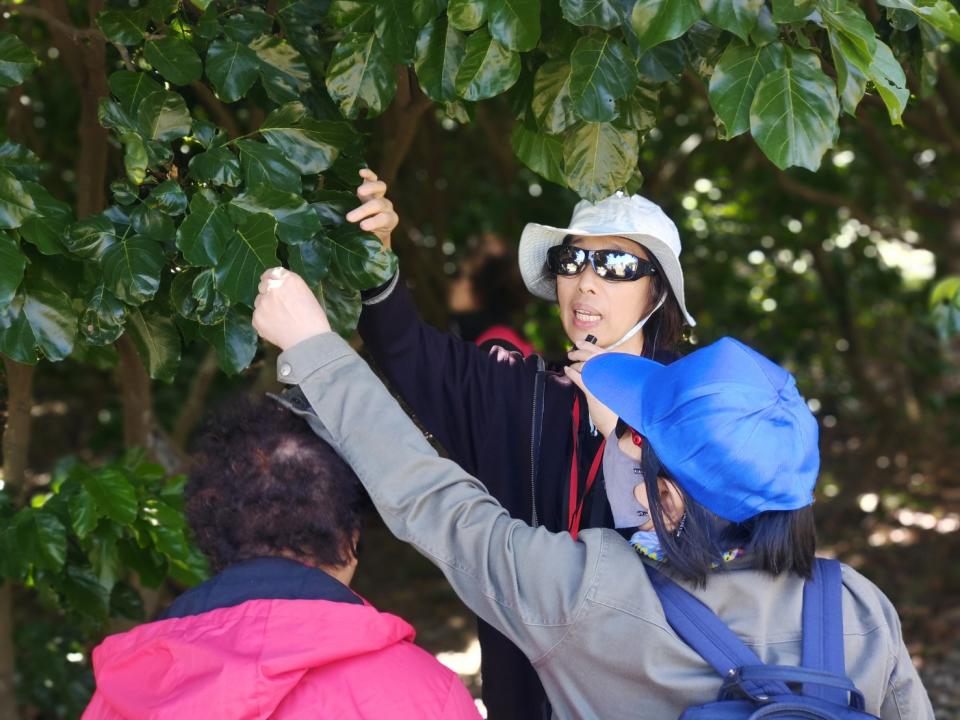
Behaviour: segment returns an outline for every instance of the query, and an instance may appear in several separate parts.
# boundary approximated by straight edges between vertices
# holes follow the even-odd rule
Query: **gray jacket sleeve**
[[[355,470],[389,529],[400,539],[410,543],[441,569],[460,598],[476,613],[507,636],[535,661],[559,643],[575,620],[595,576],[604,541],[602,533],[592,533],[591,542],[576,542],[567,534],[554,534],[511,518],[482,485],[453,462],[440,458],[371,370],[339,336],[329,333],[311,338],[282,353],[278,360],[279,381],[299,385],[322,426],[321,432]]]

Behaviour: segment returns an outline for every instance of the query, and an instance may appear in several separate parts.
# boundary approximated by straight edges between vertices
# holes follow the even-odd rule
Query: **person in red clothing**
[[[399,617],[378,611],[348,588],[357,567],[362,515],[370,501],[353,471],[293,411],[270,399],[238,401],[209,422],[199,441],[195,464],[185,491],[187,520],[216,575],[177,598],[159,620],[107,638],[92,653],[97,688],[82,720],[277,718],[341,718],[347,720],[478,719],[474,702],[455,674],[413,643],[414,629]]]

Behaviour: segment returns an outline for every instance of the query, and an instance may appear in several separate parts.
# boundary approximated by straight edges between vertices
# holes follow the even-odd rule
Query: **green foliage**
[[[75,461],[59,463],[49,492],[4,520],[1,538],[3,562],[0,572],[5,579],[22,583],[92,632],[102,629],[109,618],[126,617],[142,619],[142,602],[130,582],[135,578],[144,586],[155,587],[168,576],[188,585],[201,581],[207,574],[205,560],[190,543],[181,509],[183,477],[169,477],[160,466],[146,462],[139,451],[131,451],[115,462],[94,468]]]
[[[562,0],[558,11],[535,0],[470,0],[403,2],[396,0],[290,0],[272,14],[259,5],[200,2],[201,16],[185,13],[176,2],[156,2],[141,8],[107,6],[92,22],[118,50],[107,80],[111,96],[100,100],[99,118],[122,151],[122,173],[112,179],[114,205],[76,222],[67,205],[38,183],[40,162],[25,146],[7,140],[0,147],[0,230],[5,230],[0,296],[10,304],[0,320],[0,348],[19,360],[60,359],[72,352],[78,336],[95,345],[108,344],[129,330],[154,377],[172,378],[184,342],[210,342],[233,373],[242,358],[251,358],[249,337],[221,340],[209,327],[230,328],[252,303],[259,273],[276,262],[295,264],[326,298],[320,282],[352,294],[393,265],[372,252],[347,260],[315,196],[320,190],[349,190],[357,181],[347,169],[362,164],[364,138],[351,123],[385,113],[397,90],[397,65],[411,65],[425,94],[463,122],[470,118],[469,104],[508,93],[517,119],[509,139],[517,157],[538,174],[594,200],[638,182],[637,159],[647,133],[661,121],[660,94],[687,71],[708,82],[711,106],[726,138],[749,133],[775,166],[815,169],[838,140],[840,109],[852,115],[871,87],[885,103],[892,123],[899,125],[909,97],[902,62],[919,66],[928,85],[934,78],[929,45],[960,33],[960,17],[947,2],[881,2],[894,24],[873,24],[851,0],[777,0],[768,8],[757,0],[638,0],[632,4]],[[0,86],[22,84],[39,65],[36,53],[13,34],[0,34]],[[226,104],[263,109],[262,121],[245,133],[216,124],[196,98],[200,85]],[[40,278],[46,256],[60,256],[73,271]],[[339,312],[357,312],[355,303],[343,302]],[[343,327],[354,327],[357,317],[343,317]],[[375,247],[370,237],[356,247]],[[191,333],[191,322],[208,329]]]

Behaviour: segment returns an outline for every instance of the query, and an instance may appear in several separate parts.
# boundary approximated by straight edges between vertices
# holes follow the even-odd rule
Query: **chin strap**
[[[615,349],[635,336],[643,327],[649,319],[664,303],[667,297],[664,293],[656,305],[650,313],[633,326],[618,340],[607,347],[602,349],[609,351]]]

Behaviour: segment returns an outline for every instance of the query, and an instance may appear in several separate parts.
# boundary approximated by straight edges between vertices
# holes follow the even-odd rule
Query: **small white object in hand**
[[[270,275],[267,285],[268,290],[280,287],[284,281],[286,273],[284,268],[280,267],[272,268]]]

